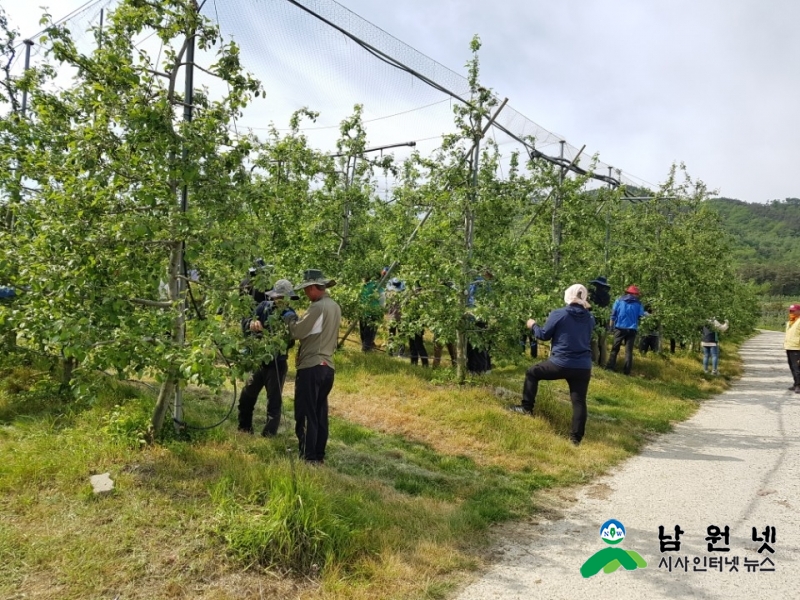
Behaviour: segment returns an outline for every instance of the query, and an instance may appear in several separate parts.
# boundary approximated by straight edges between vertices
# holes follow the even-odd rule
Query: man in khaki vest
[[[300,343],[296,358],[295,405],[296,434],[298,438],[301,458],[312,463],[323,464],[328,436],[328,396],[334,384],[334,367],[332,356],[336,349],[341,318],[341,308],[325,291],[337,284],[333,279],[326,279],[321,270],[305,270],[303,280],[294,290],[302,290],[312,303],[301,319],[292,309],[286,309],[281,315],[288,326],[291,337]]]

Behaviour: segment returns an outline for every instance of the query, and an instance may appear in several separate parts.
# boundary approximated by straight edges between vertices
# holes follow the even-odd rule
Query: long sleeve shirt
[[[591,337],[595,322],[594,318],[589,311],[578,305],[570,305],[551,312],[544,326],[534,325],[532,331],[536,338],[542,340],[551,340],[550,362],[565,368],[590,369],[592,365],[591,344]]]
[[[290,334],[292,338],[301,341],[296,357],[296,369],[299,370],[324,364],[334,369],[332,357],[337,347],[339,330],[341,318],[341,310],[338,304],[326,293],[322,298],[312,303],[301,319],[292,312],[286,319]]]
[[[800,318],[791,323],[787,321],[786,326],[785,339],[784,346],[785,350],[800,350]]]

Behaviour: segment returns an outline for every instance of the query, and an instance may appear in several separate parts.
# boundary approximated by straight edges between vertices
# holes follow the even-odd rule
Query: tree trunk
[[[161,429],[164,423],[165,417],[170,403],[174,397],[177,380],[170,378],[162,383],[152,418],[151,425],[151,435],[154,437]]]
[[[171,342],[178,347],[183,347],[185,336],[185,302],[183,301],[179,278],[182,262],[182,242],[173,242],[170,248],[170,260],[168,278],[168,287],[170,300],[173,305],[174,315]],[[151,424],[153,437],[159,433],[164,423],[166,413],[180,382],[177,376],[178,365],[172,365],[163,384],[162,384],[153,414]]]

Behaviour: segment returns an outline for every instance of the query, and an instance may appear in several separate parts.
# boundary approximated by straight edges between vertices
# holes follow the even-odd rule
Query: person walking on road
[[[582,284],[574,284],[565,291],[564,300],[567,306],[551,312],[544,326],[540,327],[534,319],[529,319],[526,324],[538,340],[552,340],[550,358],[530,367],[526,373],[521,405],[511,406],[508,410],[525,415],[532,415],[538,390],[539,381],[565,379],[569,387],[573,413],[571,426],[570,439],[575,446],[579,445],[584,436],[587,417],[586,397],[591,376],[592,360],[591,339],[595,321],[589,310],[588,293]]]
[[[784,344],[790,369],[793,377],[793,386],[788,389],[796,393],[800,393],[800,304],[792,304],[789,308],[789,315],[786,327]]]
[[[296,359],[295,402],[295,431],[298,439],[301,458],[311,463],[323,464],[328,436],[328,396],[334,384],[334,367],[332,356],[336,349],[341,318],[341,308],[325,291],[336,284],[335,280],[325,278],[321,270],[311,269],[305,271],[303,281],[295,289],[304,291],[311,304],[301,319],[291,308],[280,314],[288,326],[291,337],[300,341]]]
[[[612,310],[609,325],[614,331],[614,338],[608,363],[605,368],[613,371],[616,366],[617,357],[621,347],[624,343],[626,353],[623,371],[628,376],[632,371],[634,345],[640,319],[647,314],[639,299],[640,292],[638,286],[632,285],[626,289],[626,294],[615,301]]]

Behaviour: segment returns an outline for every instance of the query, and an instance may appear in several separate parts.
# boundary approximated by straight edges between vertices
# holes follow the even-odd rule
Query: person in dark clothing
[[[627,376],[631,373],[633,361],[633,351],[640,319],[647,314],[639,299],[639,287],[632,285],[627,288],[625,295],[617,299],[613,306],[609,324],[614,330],[614,339],[610,356],[605,368],[613,371],[616,366],[617,357],[621,347],[625,345],[626,355],[623,371]]]
[[[488,333],[488,323],[470,314],[469,318],[472,324],[471,332],[467,337],[467,369],[470,373],[478,375],[491,372],[492,368],[490,350],[490,339]],[[489,282],[493,277],[492,273],[487,270],[469,284],[466,305],[468,309],[473,309],[478,305],[479,299],[486,299],[491,292],[491,286]]]
[[[389,356],[394,356],[403,357],[405,354],[404,345],[398,334],[399,330],[399,326],[402,318],[402,300],[401,295],[406,289],[404,282],[395,277],[390,280],[386,287],[386,303],[388,326],[388,350]]]
[[[599,276],[594,280],[590,281],[588,289],[591,308],[596,323],[592,338],[592,353],[593,361],[601,366],[605,366],[608,356],[606,323],[610,316],[610,307],[611,303],[610,292],[610,287],[605,276]]]
[[[523,349],[523,353],[528,346],[530,350],[530,354],[531,358],[537,358],[538,354],[538,342],[533,334],[528,327],[524,325],[524,329],[521,335],[520,345]]]
[[[648,351],[658,352],[660,348],[659,324],[656,320],[646,319],[642,325],[642,329],[640,333],[639,348],[640,353],[645,357]],[[650,305],[644,307],[647,314],[652,313],[652,309]]]
[[[532,415],[538,390],[539,381],[565,379],[568,383],[573,412],[570,435],[570,439],[574,445],[579,445],[584,437],[587,418],[586,400],[592,367],[591,338],[595,320],[589,310],[591,306],[588,301],[588,292],[582,284],[574,284],[565,291],[564,299],[567,306],[551,312],[544,327],[540,327],[533,318],[526,323],[538,340],[551,340],[551,353],[548,359],[530,367],[526,373],[521,405],[511,406],[510,410],[519,414]]]
[[[264,362],[250,375],[240,395],[238,406],[238,430],[253,434],[253,414],[257,399],[262,389],[266,388],[267,402],[267,420],[261,434],[266,437],[276,436],[280,424],[282,404],[282,391],[288,369],[287,351],[295,343],[290,339],[286,339],[286,350],[279,352],[269,362]],[[292,285],[288,280],[283,279],[276,282],[272,290],[262,294],[265,299],[257,305],[253,317],[242,319],[242,329],[245,335],[262,336],[265,330],[273,334],[277,333],[276,329],[283,325],[271,318],[278,310],[286,308],[286,299],[296,300],[300,298],[294,293]]]
[[[415,334],[413,337],[409,336],[410,360],[412,365],[416,365],[421,361],[423,367],[428,367],[428,356],[426,348],[424,344],[423,332]]]

